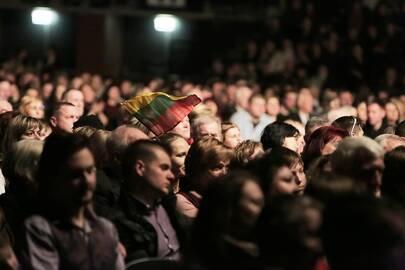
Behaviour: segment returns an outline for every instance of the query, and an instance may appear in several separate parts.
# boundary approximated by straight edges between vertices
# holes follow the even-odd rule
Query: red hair
[[[321,156],[321,152],[327,143],[337,138],[341,138],[342,139],[350,135],[348,133],[346,130],[332,126],[324,126],[315,130],[309,137],[304,149],[303,156],[305,167],[308,167],[313,160]]]

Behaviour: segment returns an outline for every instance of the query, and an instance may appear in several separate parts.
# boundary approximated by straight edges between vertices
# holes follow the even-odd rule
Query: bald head
[[[129,125],[122,125],[115,129],[111,134],[107,141],[107,149],[110,155],[115,155],[121,156],[129,144],[130,144],[138,140],[145,139],[150,139],[144,132],[137,128],[133,126]]]

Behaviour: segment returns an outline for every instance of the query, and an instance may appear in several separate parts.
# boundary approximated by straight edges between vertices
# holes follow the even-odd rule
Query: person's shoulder
[[[32,232],[40,234],[46,233],[50,233],[51,231],[50,224],[48,220],[44,217],[39,215],[33,215],[25,220],[24,223],[24,227],[26,231]]]

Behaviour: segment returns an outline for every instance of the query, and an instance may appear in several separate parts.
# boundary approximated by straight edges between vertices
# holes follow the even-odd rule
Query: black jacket
[[[128,262],[137,259],[149,257],[157,257],[157,234],[154,228],[144,217],[148,212],[147,207],[130,196],[126,191],[122,190],[118,204],[112,219],[118,231],[121,243],[125,246],[127,253],[126,261]],[[161,203],[168,215],[172,225],[177,234],[178,240],[180,244],[180,252],[184,246],[185,238],[185,234],[179,225],[176,215],[175,210],[176,199],[173,193],[162,199]]]

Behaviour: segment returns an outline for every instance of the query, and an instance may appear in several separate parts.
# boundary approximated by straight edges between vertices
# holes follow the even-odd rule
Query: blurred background
[[[403,67],[404,49],[405,1],[395,0],[387,1],[371,0],[353,1],[289,0],[104,0],[0,0],[0,62],[10,66],[20,64],[42,71],[62,70],[72,75],[87,72],[140,81],[148,81],[156,76],[187,79],[203,83],[217,79],[232,81],[240,79],[252,80],[261,85],[262,89],[287,82],[291,84],[313,84],[320,88],[348,88],[356,92],[366,88],[376,91],[383,88],[391,95],[403,91],[405,80]],[[49,7],[55,12],[56,19],[47,25],[32,23],[32,13],[35,7]],[[158,14],[172,14],[176,21],[171,33],[156,31],[155,19]]]

